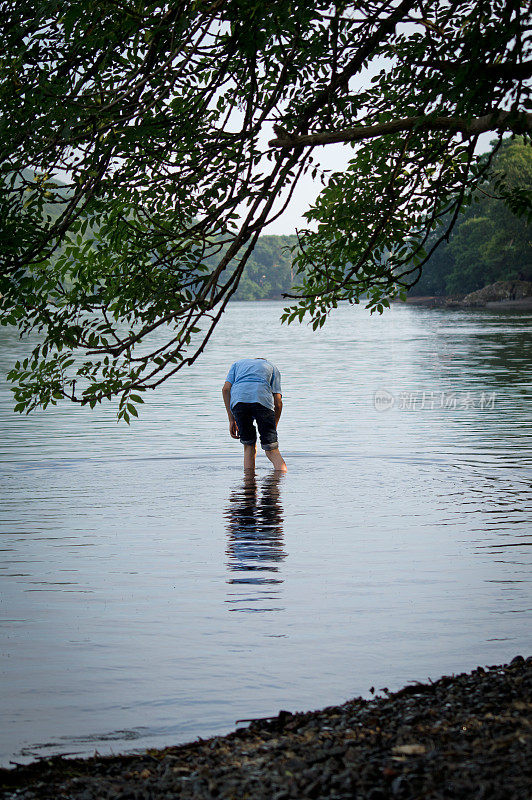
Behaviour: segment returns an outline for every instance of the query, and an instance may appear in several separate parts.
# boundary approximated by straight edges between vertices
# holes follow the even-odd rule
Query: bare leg
[[[279,449],[277,447],[273,449],[265,451],[267,457],[273,465],[275,470],[286,472],[287,468],[286,464],[283,458],[280,453]]]
[[[244,471],[250,470],[254,472],[255,468],[256,448],[256,444],[252,445],[244,445]]]

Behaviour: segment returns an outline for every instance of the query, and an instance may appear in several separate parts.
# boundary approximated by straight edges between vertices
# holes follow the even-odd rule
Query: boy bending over
[[[286,465],[278,449],[278,439],[276,430],[282,411],[282,400],[280,374],[278,368],[262,357],[252,359],[242,359],[232,364],[222,389],[222,393],[229,420],[229,433],[234,438],[239,438],[244,446],[244,470],[254,470],[255,464],[257,435],[254,423],[255,421],[259,431],[261,446],[276,470],[287,471]]]

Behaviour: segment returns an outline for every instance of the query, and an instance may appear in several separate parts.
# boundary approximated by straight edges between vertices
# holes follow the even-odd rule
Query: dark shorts
[[[254,421],[256,421],[260,437],[261,447],[265,450],[271,450],[278,447],[278,439],[275,424],[275,415],[273,411],[259,403],[249,403],[239,402],[232,408],[232,412],[237,424],[241,443],[248,445],[255,445],[257,438],[257,434]]]

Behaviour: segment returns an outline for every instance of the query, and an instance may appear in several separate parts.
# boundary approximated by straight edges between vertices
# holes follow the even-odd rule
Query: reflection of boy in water
[[[242,359],[232,364],[222,389],[222,393],[229,420],[230,435],[234,438],[239,438],[244,446],[244,469],[254,470],[255,464],[257,434],[254,423],[256,422],[259,432],[261,445],[276,470],[286,471],[287,467],[278,449],[278,441],[276,429],[282,412],[282,401],[280,375],[279,371],[273,364],[262,358]]]
[[[286,555],[283,549],[283,511],[280,499],[280,490],[279,481],[283,479],[281,471],[275,471],[267,475],[262,482],[262,495],[259,496],[255,474],[250,471],[245,474],[244,483],[232,492],[224,515],[227,521],[229,566],[232,571],[242,571],[277,572],[278,568],[275,564],[283,560]],[[279,583],[278,579],[249,577],[231,579],[230,583]]]
[[[226,553],[228,573],[227,583],[231,587],[228,591],[226,601],[231,611],[246,612],[272,612],[284,610],[283,606],[276,606],[280,597],[280,587],[284,581],[280,565],[287,556],[283,548],[283,511],[280,499],[280,484],[284,478],[284,473],[279,470],[269,472],[260,483],[262,490],[260,494],[254,472],[247,470],[242,483],[231,492],[225,514],[228,537]]]

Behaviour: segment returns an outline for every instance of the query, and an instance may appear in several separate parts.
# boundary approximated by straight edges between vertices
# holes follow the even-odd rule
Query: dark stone
[[[303,789],[303,792],[306,797],[314,798],[318,798],[322,795],[323,785],[321,779],[317,779],[312,783],[307,786]]]

